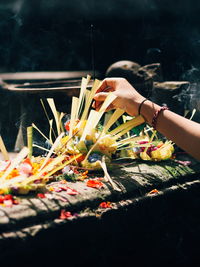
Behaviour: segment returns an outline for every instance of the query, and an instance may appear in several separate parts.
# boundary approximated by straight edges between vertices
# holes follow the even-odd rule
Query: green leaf
[[[146,125],[146,123],[142,123],[144,124],[141,124],[137,126],[132,129],[133,133],[137,135],[138,137],[140,133],[145,127]]]

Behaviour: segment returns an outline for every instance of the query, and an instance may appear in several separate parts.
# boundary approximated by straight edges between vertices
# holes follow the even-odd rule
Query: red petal
[[[8,194],[4,196],[4,200],[13,200],[13,196],[10,194]]]
[[[102,204],[101,202],[99,206],[102,208],[111,208],[111,203],[109,202],[102,202]]]
[[[160,192],[156,189],[154,189],[150,191],[149,194],[158,194]]]
[[[39,193],[36,195],[40,198],[46,198],[45,194],[41,193]]]
[[[78,193],[76,190],[69,187],[67,189],[67,194],[72,195],[77,195]]]
[[[87,181],[87,185],[88,187],[97,188],[101,188],[103,185],[103,183],[98,180],[91,179]]]
[[[62,219],[67,219],[71,217],[72,217],[72,216],[71,212],[63,210],[61,210],[61,213],[59,218]]]
[[[66,121],[65,128],[68,132],[70,129],[70,121],[68,121],[67,123]]]

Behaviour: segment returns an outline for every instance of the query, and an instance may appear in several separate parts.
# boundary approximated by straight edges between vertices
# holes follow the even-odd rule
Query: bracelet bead
[[[153,128],[156,130],[157,123],[157,119],[158,119],[160,113],[165,110],[169,110],[170,109],[166,106],[163,106],[155,112],[153,116],[152,123],[151,123]]]

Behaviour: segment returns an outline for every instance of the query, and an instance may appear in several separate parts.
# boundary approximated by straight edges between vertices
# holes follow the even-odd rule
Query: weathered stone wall
[[[191,164],[187,167],[175,161],[168,161],[157,163],[146,163],[137,161],[122,163],[121,167],[115,165],[110,173],[113,179],[121,188],[121,192],[115,192],[108,183],[104,183],[104,187],[100,189],[87,188],[85,182],[67,183],[70,187],[75,189],[80,193],[74,197],[63,192],[55,193],[67,201],[58,198],[48,199],[41,199],[34,196],[20,197],[20,204],[11,208],[0,206],[0,254],[1,264],[5,263],[9,266],[20,262],[20,266],[31,266],[47,264],[51,266],[65,261],[76,266],[94,265],[99,266],[111,266],[118,263],[129,265],[133,263],[142,266],[152,266],[164,266],[186,264],[190,264],[196,261],[200,262],[198,251],[199,229],[199,194],[200,184],[198,179],[200,171],[199,163],[190,158],[185,157],[181,160],[191,160]],[[75,214],[67,220],[59,219],[61,208]],[[112,208],[101,209],[98,205],[103,201],[111,201]],[[158,189],[156,193],[149,193],[154,188]]]

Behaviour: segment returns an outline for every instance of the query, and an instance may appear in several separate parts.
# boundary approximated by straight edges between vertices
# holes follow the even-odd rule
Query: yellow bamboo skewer
[[[69,136],[70,138],[73,134],[73,131],[76,119],[77,110],[79,99],[77,97],[73,97],[72,99],[71,114],[70,125]]]
[[[32,123],[32,127],[36,129],[49,143],[50,141],[42,132],[34,123]]]
[[[0,151],[2,152],[4,159],[5,160],[9,160],[9,155],[7,151],[6,147],[0,134]]]
[[[114,135],[116,135],[124,130],[124,129],[132,127],[133,128],[145,122],[144,118],[140,115],[127,122],[117,127],[113,130],[109,132],[109,134]]]
[[[51,137],[52,133],[53,132],[55,139],[56,137],[56,135],[54,130],[52,126],[53,126],[53,120],[49,120],[51,119],[49,117],[46,109],[44,103],[42,99],[40,99],[40,101],[46,116],[50,126],[50,134],[49,134]],[[51,145],[53,143],[52,138],[48,138],[51,140]]]
[[[81,111],[81,107],[83,102],[84,97],[85,97],[87,86],[91,78],[91,76],[89,75],[87,75],[87,78],[82,78],[81,87],[80,93],[79,95],[79,99],[78,103],[77,110],[75,117],[75,119],[78,119],[78,115],[79,116]]]
[[[47,98],[47,101],[51,109],[55,119],[57,131],[57,132],[59,136],[61,132],[60,130],[59,123],[59,119],[58,112],[57,112],[54,100],[51,98]]]
[[[104,127],[103,131],[101,132],[105,133],[109,130],[112,125],[123,115],[125,111],[121,109],[116,109],[115,111],[110,118],[107,123]]]
[[[33,147],[36,147],[42,150],[49,152],[50,150],[38,145],[34,144],[33,143]]]
[[[93,84],[92,88],[89,94],[88,96],[87,94],[87,96],[85,107],[81,118],[81,121],[87,119],[88,114],[90,106],[92,102],[94,96],[101,82],[99,80],[95,80]]]
[[[30,158],[32,157],[33,149],[33,128],[34,127],[31,126],[27,127],[27,145],[29,150],[28,157]]]
[[[60,143],[61,138],[63,137],[64,133],[61,133],[57,138],[51,148],[42,165],[43,166],[41,166],[39,171],[41,171],[48,161],[52,154],[55,148],[57,148],[57,147]]]
[[[84,140],[86,136],[90,134],[91,130],[95,128],[99,122],[103,114],[106,110],[109,105],[113,102],[116,97],[113,93],[109,93],[109,94],[105,100],[100,110],[98,111],[91,110],[90,114],[88,118],[87,122],[82,135],[81,140],[82,141]]]
[[[46,178],[52,175],[59,170],[63,169],[64,167],[68,165],[82,155],[81,153],[77,155],[72,158],[56,168],[54,168],[51,172],[44,176],[44,178]]]

